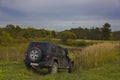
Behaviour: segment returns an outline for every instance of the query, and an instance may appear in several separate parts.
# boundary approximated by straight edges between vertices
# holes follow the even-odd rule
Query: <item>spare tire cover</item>
[[[31,61],[35,62],[41,60],[42,56],[42,51],[38,48],[32,48],[29,52],[29,57]]]

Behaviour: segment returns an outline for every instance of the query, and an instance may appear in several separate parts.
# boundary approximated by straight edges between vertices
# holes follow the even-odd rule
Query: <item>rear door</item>
[[[62,60],[63,62],[62,63],[64,67],[67,67],[68,65],[68,59],[67,59],[65,50],[62,48]]]
[[[65,52],[63,48],[59,47],[57,47],[57,54],[60,64],[61,67],[67,67],[68,64],[67,59],[65,55]]]

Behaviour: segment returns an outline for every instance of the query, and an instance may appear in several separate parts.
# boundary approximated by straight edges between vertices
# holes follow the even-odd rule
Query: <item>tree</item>
[[[71,30],[67,30],[67,31],[71,31],[71,32],[75,33],[78,39],[84,39],[97,40],[101,40],[103,37],[102,33],[101,28],[95,27],[89,28],[91,29],[87,28],[77,27],[79,28],[72,28]]]
[[[95,27],[97,28],[93,27],[92,28],[88,30],[88,33],[87,38],[93,40],[101,40],[103,38],[101,28]]]
[[[35,38],[36,37],[36,33],[34,33],[38,30],[37,29],[30,27],[26,28],[28,29],[24,29],[23,37],[28,38]]]
[[[10,37],[11,35],[14,39],[16,33],[15,28],[15,26],[11,24],[8,25],[4,28],[6,32],[10,34]]]
[[[2,35],[2,29],[0,27],[0,38]]]
[[[57,32],[53,30],[52,33],[52,37],[55,38],[58,36],[58,32]]]
[[[2,31],[1,42],[5,42],[6,43],[11,41],[12,39],[12,38],[9,33],[5,32],[7,31]]]
[[[16,25],[15,30],[16,28],[16,32],[18,32],[22,31],[22,28],[18,25]]]
[[[0,44],[2,41],[2,29],[0,27]]]
[[[22,38],[23,36],[23,32],[22,28],[18,25],[16,25],[15,30],[14,38]]]
[[[112,33],[110,27],[112,26],[108,23],[105,23],[103,26],[102,31],[104,39],[105,40],[110,40],[112,36]]]
[[[75,39],[76,38],[76,34],[72,32],[66,31],[65,31],[60,34],[62,35],[60,35],[63,43],[67,43],[65,42],[69,39]]]
[[[113,34],[113,40],[120,40],[120,31],[114,31]]]

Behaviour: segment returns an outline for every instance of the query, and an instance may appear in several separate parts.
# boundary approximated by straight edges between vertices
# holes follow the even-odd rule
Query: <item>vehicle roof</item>
[[[37,42],[33,41],[35,42],[29,42],[32,43],[41,43],[50,45],[59,47],[64,48],[62,47],[57,45],[50,42]]]
[[[29,42],[32,43],[40,43],[49,44],[53,44],[49,42],[37,42],[33,41],[35,42]]]

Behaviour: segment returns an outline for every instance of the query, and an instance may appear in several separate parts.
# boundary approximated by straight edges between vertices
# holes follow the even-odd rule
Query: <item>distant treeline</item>
[[[53,31],[49,30],[41,29],[32,28],[34,27],[23,28],[18,25],[15,25],[11,24],[7,25],[4,27],[0,26],[0,43],[3,42],[8,42],[14,39],[26,39],[33,38],[31,39],[38,38],[55,38],[62,39],[63,41],[63,42],[67,40],[68,39],[80,39],[95,40],[120,40],[120,31],[115,31],[111,32],[113,31],[109,28],[112,26],[108,23],[105,23],[102,28],[94,27],[89,29],[87,28],[77,27],[79,28],[73,28],[69,30],[62,31],[60,32],[52,30]]]
[[[107,31],[108,30],[103,31],[103,28],[93,27],[89,29],[87,28],[77,27],[79,28],[73,28],[69,30],[65,30],[68,31],[72,32],[76,34],[77,39],[82,39],[95,40],[120,40],[120,30],[118,31],[110,31],[109,35]]]

